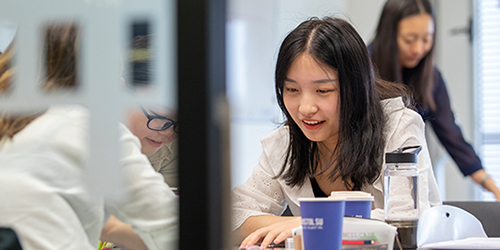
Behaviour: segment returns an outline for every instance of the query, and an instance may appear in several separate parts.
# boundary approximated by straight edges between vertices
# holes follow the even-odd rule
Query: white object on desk
[[[432,249],[436,250],[455,249],[500,249],[500,238],[490,238],[474,237],[465,239],[448,241],[433,243],[424,245],[418,249]]]
[[[487,238],[487,236],[480,221],[470,213],[462,209],[456,207],[445,205],[432,207],[426,210],[420,215],[417,231],[417,243],[419,247],[429,244],[434,243],[448,241],[459,240],[473,237],[482,238]]]

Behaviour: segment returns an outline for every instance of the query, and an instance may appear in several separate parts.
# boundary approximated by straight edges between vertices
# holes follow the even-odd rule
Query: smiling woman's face
[[[127,126],[134,135],[138,137],[141,143],[141,149],[142,153],[149,155],[154,153],[161,147],[171,142],[177,138],[177,133],[173,131],[174,125],[165,130],[161,131],[155,131],[151,130],[147,127],[148,119],[141,109],[137,108],[130,113],[128,117],[128,122]],[[155,113],[159,115],[165,116],[175,121],[176,119],[175,115],[155,110],[154,112],[146,108],[146,111],[151,114]]]
[[[338,139],[340,110],[339,84],[337,71],[329,66],[321,65],[307,53],[301,53],[292,63],[289,69],[284,83],[283,96],[285,107],[295,122],[309,140],[317,142],[323,142],[331,145],[335,145]]]

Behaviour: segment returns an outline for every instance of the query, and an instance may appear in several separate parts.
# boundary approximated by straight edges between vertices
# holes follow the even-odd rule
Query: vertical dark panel
[[[223,134],[227,132],[221,126],[218,111],[218,101],[225,97],[225,0],[183,0],[178,2],[178,48],[179,114],[180,129],[179,140],[179,176],[180,198],[180,250],[205,249],[222,249],[224,244],[224,216],[228,215],[224,208],[225,201],[229,179],[224,178],[224,161],[223,156],[226,149]]]
[[[224,203],[228,198],[225,194],[229,189],[229,185],[225,185],[229,182],[229,176],[224,174],[224,153],[227,149],[223,138],[228,138],[223,135],[229,132],[222,129],[226,128],[224,121],[228,114],[221,114],[228,111],[222,106],[226,104],[225,99],[225,26],[226,15],[225,8],[226,0],[208,0],[208,32],[208,71],[210,102],[211,109],[209,118],[210,122],[209,156],[210,168],[209,177],[210,195],[212,203],[209,209],[210,240],[210,249],[219,250],[223,248],[224,242],[224,219],[228,219],[229,215],[225,210]]]

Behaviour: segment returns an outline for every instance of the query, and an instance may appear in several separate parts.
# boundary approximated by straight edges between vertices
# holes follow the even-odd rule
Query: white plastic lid
[[[317,198],[313,197],[309,197],[307,198],[298,198],[299,202],[301,201],[305,201],[307,202],[311,201],[316,202],[325,202],[338,201],[342,201],[347,199],[343,197],[321,197]]]
[[[371,193],[360,191],[333,191],[329,197],[330,198],[343,198],[347,200],[369,200],[373,201],[375,199],[374,198],[371,194]]]

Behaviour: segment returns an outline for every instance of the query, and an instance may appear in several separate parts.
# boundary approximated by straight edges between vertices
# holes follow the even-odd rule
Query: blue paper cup
[[[371,218],[371,213],[372,203],[374,198],[370,193],[359,191],[342,191],[340,192],[332,192],[330,198],[343,198],[346,200],[345,209],[345,216],[349,216],[361,218]]]
[[[341,250],[343,220],[345,204],[345,199],[339,198],[299,198],[303,233],[302,232],[304,250]]]

